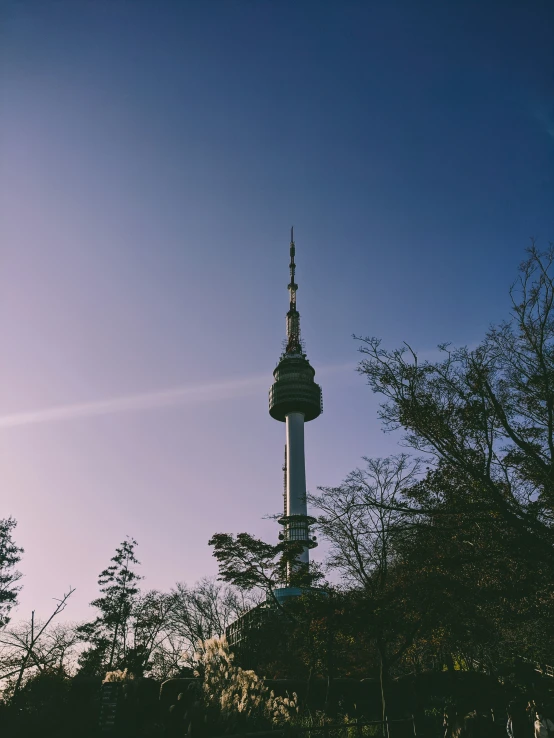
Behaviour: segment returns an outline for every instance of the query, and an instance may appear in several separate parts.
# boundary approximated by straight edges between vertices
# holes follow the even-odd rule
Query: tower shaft
[[[287,527],[287,539],[291,541],[298,540],[307,541],[308,537],[305,464],[304,441],[304,414],[297,412],[291,412],[286,417],[287,465],[287,515],[289,519]],[[299,562],[308,564],[309,559],[308,546],[306,546],[298,557]]]

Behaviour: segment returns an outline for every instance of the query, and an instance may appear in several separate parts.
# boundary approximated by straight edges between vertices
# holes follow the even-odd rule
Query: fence
[[[339,724],[328,724],[301,728],[291,727],[259,732],[237,734],[221,736],[221,738],[365,738],[381,736],[388,738],[410,738],[414,736],[422,738],[422,734],[417,732],[414,716],[403,719],[391,719],[384,721],[363,721]]]
[[[540,663],[529,659],[523,658],[522,660],[530,664],[534,667],[534,670],[544,676],[548,676],[549,677],[554,678],[554,667],[550,665]]]
[[[554,666],[540,663],[524,657],[520,660],[533,666],[534,671],[535,671],[543,676],[554,678]],[[486,673],[490,673],[490,669],[482,663],[474,659],[470,662],[474,670]]]

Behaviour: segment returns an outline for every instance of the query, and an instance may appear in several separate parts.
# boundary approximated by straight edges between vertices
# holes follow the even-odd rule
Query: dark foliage
[[[102,595],[90,604],[101,612],[95,620],[79,627],[78,631],[86,641],[92,645],[80,655],[79,663],[84,674],[101,675],[110,669],[125,667],[127,656],[132,656],[131,660],[134,666],[137,654],[130,654],[127,639],[130,620],[139,590],[137,586],[140,576],[131,568],[139,563],[134,553],[137,542],[128,538],[121,543],[111,560],[113,563],[100,573],[98,582]]]
[[[0,520],[0,627],[9,623],[9,614],[11,610],[17,603],[17,595],[20,588],[17,583],[21,578],[21,573],[15,569],[20,560],[23,549],[16,546],[13,540],[12,534],[17,524],[12,517]]]

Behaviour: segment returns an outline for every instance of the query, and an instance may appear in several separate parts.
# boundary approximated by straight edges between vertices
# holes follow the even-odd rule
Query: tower
[[[288,286],[290,302],[286,318],[287,335],[285,348],[273,373],[274,382],[269,391],[269,412],[271,417],[286,424],[285,473],[285,511],[279,522],[284,528],[280,537],[286,541],[304,543],[302,551],[297,557],[300,564],[309,564],[309,549],[317,545],[310,535],[310,526],[316,521],[307,514],[304,441],[304,424],[316,418],[322,413],[322,394],[320,386],[314,382],[315,373],[306,356],[300,333],[300,316],[297,310],[296,297],[298,286],[295,282],[295,247],[293,231],[291,227],[290,256],[290,282]]]
[[[291,227],[290,258],[289,309],[286,316],[286,328],[287,336],[283,352],[273,373],[274,382],[269,391],[269,412],[272,418],[286,424],[286,443],[283,469],[284,477],[284,510],[279,522],[284,528],[279,537],[284,541],[302,545],[297,556],[298,568],[309,563],[309,550],[317,545],[314,537],[310,535],[310,528],[316,521],[307,514],[304,443],[304,424],[320,416],[322,409],[322,394],[320,386],[314,382],[315,373],[306,356],[300,334],[300,318],[296,304],[296,294],[298,287],[295,281],[295,245]],[[246,640],[271,613],[275,599],[281,603],[306,591],[305,586],[291,586],[290,575],[295,566],[289,564],[287,586],[273,590],[273,596],[242,615],[225,629],[229,645],[234,646]],[[310,587],[312,592],[317,589]]]

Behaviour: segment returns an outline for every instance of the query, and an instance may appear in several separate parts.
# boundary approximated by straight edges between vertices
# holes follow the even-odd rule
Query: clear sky
[[[376,415],[377,403],[353,368],[358,358],[352,334],[379,335],[390,348],[405,340],[427,356],[442,341],[473,345],[508,309],[507,290],[531,235],[544,245],[554,238],[554,6],[550,0],[389,0],[0,0],[0,515],[17,518],[16,541],[25,548],[21,605],[16,616],[43,615],[70,584],[77,587],[67,618],[86,618],[98,575],[126,534],[136,537],[146,587],[164,588],[217,571],[207,542],[212,533],[249,531],[275,541],[278,526],[262,517],[281,509],[284,426],[268,417],[267,394],[286,326],[289,227],[295,225],[299,308],[307,352],[324,390],[324,414],[306,428],[308,488],[337,483],[366,456],[396,451],[394,440],[382,434]]]

